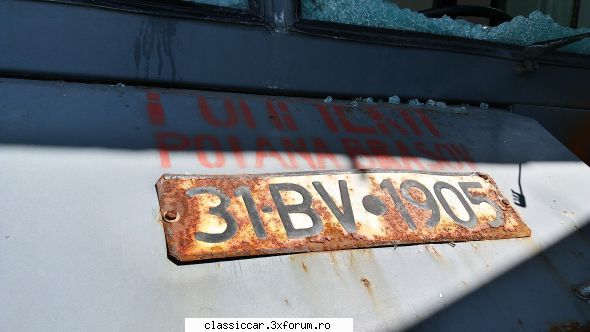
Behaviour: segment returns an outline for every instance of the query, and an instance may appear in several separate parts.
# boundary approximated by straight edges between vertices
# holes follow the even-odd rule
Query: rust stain
[[[355,251],[352,251],[348,252],[348,265],[354,268],[356,264],[356,259],[354,255]]]
[[[422,203],[426,202],[426,196],[422,191],[417,189],[417,188],[412,187],[409,189],[409,193],[412,198],[416,201]]]
[[[505,199],[491,177],[482,173],[460,174],[369,171],[362,173],[348,173],[336,172],[329,174],[308,173],[265,175],[209,176],[163,175],[156,185],[168,252],[173,257],[183,262],[233,257],[302,252],[325,251],[405,244],[491,240],[530,236],[530,230],[522,221],[515,209]],[[402,207],[396,205],[391,194],[379,186],[383,179],[390,179],[399,194],[400,183],[406,180],[419,181],[432,191],[432,184],[437,181],[446,181],[461,191],[457,182],[479,182],[483,188],[470,189],[469,194],[475,197],[482,196],[495,203],[503,213],[505,225],[495,228],[487,224],[495,218],[495,210],[486,204],[470,205],[477,215],[478,223],[474,228],[468,229],[454,221],[439,204],[440,220],[434,228],[426,225],[433,212],[429,209],[421,208],[402,197],[402,204],[417,227],[411,230],[401,212]],[[269,184],[292,183],[305,188],[311,198],[308,208],[316,214],[322,223],[321,232],[300,238],[289,238],[278,210],[269,189]],[[342,198],[338,186],[339,181],[346,181],[354,215],[356,232],[350,233],[345,229],[328,202],[310,184],[314,181],[322,182],[338,210],[344,211]],[[227,228],[222,214],[210,212],[217,207],[217,211],[223,210],[235,220],[236,233],[221,242],[212,243],[195,240],[197,232],[219,234]],[[258,238],[251,215],[243,198],[234,194],[239,187],[249,188],[254,203],[253,207],[262,223],[267,238]],[[215,188],[227,198],[227,208],[219,207],[220,198],[208,193],[189,197],[186,191],[198,187]],[[370,196],[383,203],[384,211],[367,208],[361,200],[366,196]],[[285,206],[294,206],[301,203],[301,196],[288,191],[286,196],[281,198]],[[408,193],[414,201],[422,204],[427,201],[427,195],[412,186]],[[440,253],[431,246],[430,251],[439,258]],[[289,216],[303,214],[292,210]],[[336,258],[331,254],[332,263],[337,264]],[[306,229],[308,225],[297,228]]]
[[[378,303],[375,298],[373,292],[372,285],[369,279],[365,278],[367,277],[362,277],[360,280],[360,281],[362,285],[367,291],[370,298],[374,306],[377,306],[378,304]]]
[[[426,245],[426,247],[427,251],[431,253],[435,258],[442,258],[442,256],[438,250],[432,245]]]
[[[569,323],[554,325],[550,326],[549,331],[552,332],[590,332],[590,322],[583,323],[577,322],[571,322]]]
[[[368,289],[370,292],[371,290],[371,283],[368,279],[363,277],[363,278],[360,279],[360,280],[364,287]]]
[[[334,253],[332,252],[328,252],[329,256],[330,256],[330,260],[332,264],[332,265],[336,265],[337,267],[338,263],[337,259]]]
[[[301,263],[302,267],[305,272],[308,272],[308,269],[304,262],[302,261]]]

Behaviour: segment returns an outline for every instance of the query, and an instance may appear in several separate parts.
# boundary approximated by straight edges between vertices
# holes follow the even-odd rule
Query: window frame
[[[249,8],[245,10],[237,8],[227,7],[177,0],[42,0],[42,1],[84,6],[88,6],[135,13],[189,19],[194,19],[253,25],[264,25],[264,14],[263,5],[261,0],[248,0]]]
[[[295,32],[324,37],[342,39],[357,42],[394,46],[419,48],[446,51],[520,61],[524,61],[524,46],[492,41],[482,40],[456,36],[450,36],[432,33],[357,25],[325,21],[311,20],[303,17],[302,8],[302,0],[294,0],[295,22],[291,30]],[[556,51],[545,55],[537,61],[541,63],[546,63],[573,67],[590,68],[590,55],[560,51]]]

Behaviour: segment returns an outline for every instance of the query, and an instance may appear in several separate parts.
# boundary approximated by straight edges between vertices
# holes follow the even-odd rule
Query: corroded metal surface
[[[365,171],[361,172],[321,172],[226,176],[164,175],[156,184],[169,255],[181,261],[187,261],[296,252],[322,251],[402,244],[500,239],[530,236],[530,231],[488,175],[480,173],[461,174],[396,171]]]

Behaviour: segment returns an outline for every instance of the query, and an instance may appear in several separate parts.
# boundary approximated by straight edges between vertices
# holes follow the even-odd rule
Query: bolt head
[[[176,220],[178,214],[177,213],[177,212],[173,210],[171,211],[166,211],[164,214],[164,220],[169,221],[175,221],[175,218]]]

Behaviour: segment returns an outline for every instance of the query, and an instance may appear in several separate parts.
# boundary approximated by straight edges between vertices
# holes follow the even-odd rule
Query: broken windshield
[[[537,42],[565,37],[590,32],[590,28],[586,27],[576,29],[560,25],[552,17],[537,10],[532,11],[526,16],[519,15],[496,26],[484,23],[479,20],[468,21],[464,19],[455,19],[445,15],[439,18],[429,17],[417,11],[407,8],[402,8],[397,2],[386,0],[302,0],[302,15],[304,19],[355,25],[411,31],[497,42],[523,46],[527,46]],[[561,50],[575,53],[590,54],[590,38],[564,46]],[[576,14],[576,25],[578,25],[578,17],[584,17],[588,15]],[[586,21],[580,19],[581,24]]]
[[[212,5],[222,7],[227,7],[239,9],[248,9],[248,0],[184,0],[184,1],[202,4]]]

